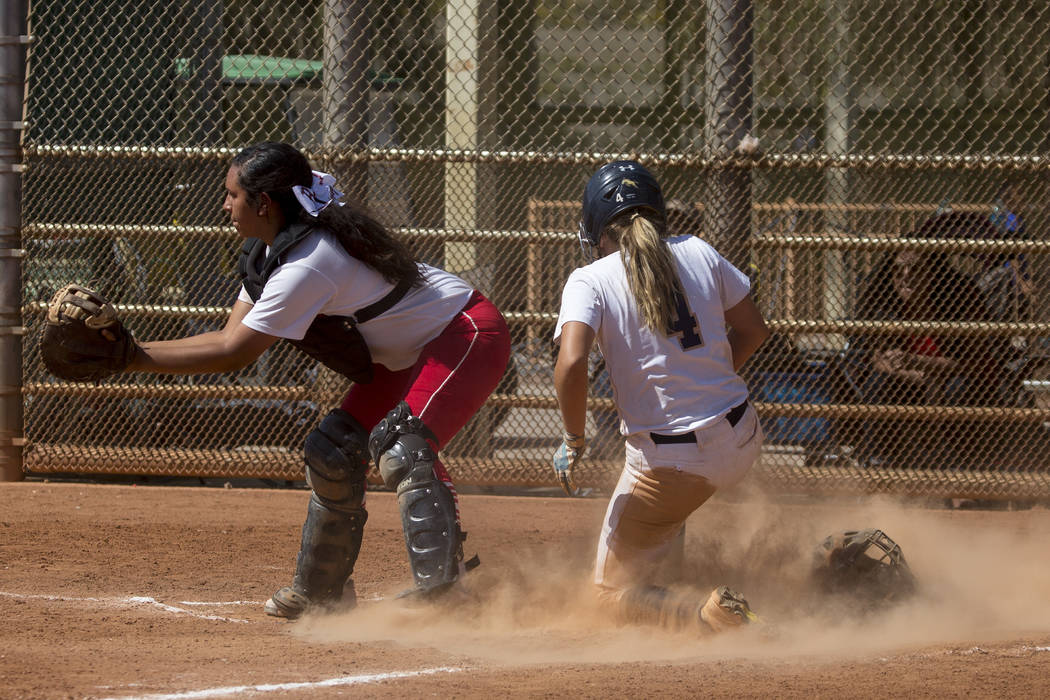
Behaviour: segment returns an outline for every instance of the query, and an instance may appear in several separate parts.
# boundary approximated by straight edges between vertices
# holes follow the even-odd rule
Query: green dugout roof
[[[323,71],[322,61],[298,58],[244,54],[224,56],[222,60],[223,83],[247,85],[289,85],[306,84],[319,80]],[[392,86],[402,83],[401,78],[385,73],[379,73],[369,70],[368,76],[374,87]],[[180,58],[175,61],[176,74],[179,79],[189,80],[192,76],[190,58]]]

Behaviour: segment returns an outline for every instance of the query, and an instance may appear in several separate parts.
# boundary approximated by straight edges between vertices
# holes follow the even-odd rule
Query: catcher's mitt
[[[69,284],[56,292],[49,304],[46,321],[40,339],[40,350],[44,365],[54,376],[70,381],[98,381],[124,370],[133,359],[137,348],[133,338],[120,321],[113,306],[96,292],[75,284]]]

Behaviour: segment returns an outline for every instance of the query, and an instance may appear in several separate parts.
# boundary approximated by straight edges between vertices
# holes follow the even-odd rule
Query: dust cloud
[[[433,648],[469,664],[473,659],[491,664],[674,662],[728,657],[837,659],[875,654],[915,653],[933,647],[969,647],[1035,635],[1044,637],[1050,628],[1050,513],[1043,506],[1020,512],[958,511],[899,502],[883,497],[825,502],[811,499],[786,502],[750,490],[717,497],[697,511],[687,523],[684,560],[669,586],[694,593],[699,604],[712,588],[725,583],[743,592],[764,623],[709,637],[651,626],[621,625],[594,600],[589,579],[592,553],[571,547],[524,550],[482,566],[465,579],[465,591],[425,605],[396,598],[396,590],[376,601],[363,601],[349,613],[303,618],[292,632],[314,641],[347,641]],[[860,601],[818,594],[810,578],[815,549],[827,534],[878,527],[899,544],[919,584],[919,592],[905,601],[874,611],[866,611]]]

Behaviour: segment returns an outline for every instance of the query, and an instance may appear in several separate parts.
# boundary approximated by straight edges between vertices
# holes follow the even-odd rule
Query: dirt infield
[[[364,548],[354,576],[361,601],[355,610],[289,623],[264,616],[261,603],[291,576],[307,495],[304,490],[110,485],[33,482],[0,485],[0,696],[5,698],[418,697],[816,697],[1049,697],[1050,682],[1050,510],[958,511],[909,507],[877,500],[833,504],[765,499],[755,494],[735,493],[704,506],[688,523],[683,578],[700,589],[725,582],[744,590],[757,610],[776,625],[774,633],[749,630],[707,639],[651,628],[617,626],[589,606],[587,571],[605,500],[467,495],[461,498],[469,553],[480,552],[484,565],[471,575],[471,595],[423,608],[392,599],[408,580],[397,509],[390,493],[371,493]],[[866,620],[841,610],[822,613],[805,604],[805,576],[812,547],[829,531],[880,526],[901,544],[926,593],[921,599]]]

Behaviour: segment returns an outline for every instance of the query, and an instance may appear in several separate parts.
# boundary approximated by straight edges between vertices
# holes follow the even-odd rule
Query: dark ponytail
[[[305,155],[289,144],[277,142],[263,142],[245,148],[235,155],[230,165],[238,168],[238,182],[255,204],[265,192],[282,212],[287,227],[297,223],[316,223],[320,227],[333,233],[347,253],[379,272],[388,282],[395,283],[406,280],[415,286],[423,282],[422,273],[416,260],[407,247],[361,207],[348,203],[344,206],[330,205],[320,212],[316,220],[305,212],[292,189],[296,185],[310,187],[313,180],[311,165]]]

